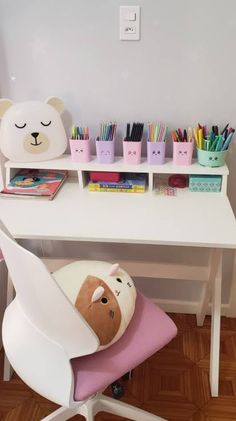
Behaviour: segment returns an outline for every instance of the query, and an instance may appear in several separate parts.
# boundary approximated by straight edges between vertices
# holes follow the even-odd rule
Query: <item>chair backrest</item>
[[[5,182],[5,171],[4,162],[7,160],[1,152],[0,150],[0,191],[4,188]]]
[[[0,220],[0,246],[14,286],[16,291],[16,298],[22,310],[31,323],[44,334],[63,348],[69,358],[85,355],[95,352],[98,348],[99,344],[99,340],[85,320],[74,307],[57,284],[41,260],[33,254],[19,245],[11,236],[2,222]]]

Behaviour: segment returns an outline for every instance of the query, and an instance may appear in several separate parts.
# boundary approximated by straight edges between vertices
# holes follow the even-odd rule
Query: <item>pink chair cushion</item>
[[[71,360],[75,380],[74,399],[76,401],[84,400],[99,391],[101,391],[120,377],[140,364],[157,351],[166,345],[177,333],[177,328],[171,319],[149,299],[138,293],[137,295],[135,312],[131,321],[123,336],[113,345],[105,350],[87,356],[76,358]]]

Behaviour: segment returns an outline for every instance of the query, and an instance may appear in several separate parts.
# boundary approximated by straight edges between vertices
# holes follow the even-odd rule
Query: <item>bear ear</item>
[[[0,118],[2,118],[7,110],[13,105],[13,102],[11,100],[3,98],[4,99],[0,99]]]
[[[64,109],[64,105],[63,101],[60,98],[56,97],[49,97],[46,101],[46,103],[50,105],[54,108],[61,114]]]

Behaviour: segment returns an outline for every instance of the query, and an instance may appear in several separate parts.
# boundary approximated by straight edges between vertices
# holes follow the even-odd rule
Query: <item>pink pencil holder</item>
[[[128,164],[134,164],[136,165],[141,163],[141,151],[142,141],[123,141],[123,152],[124,162]]]
[[[173,160],[174,164],[179,165],[191,165],[192,161],[193,149],[194,142],[193,141],[187,142],[175,142],[174,140],[173,145]]]
[[[153,142],[147,141],[147,154],[148,164],[155,165],[163,165],[165,162],[165,158],[166,142]]]
[[[110,164],[114,162],[114,140],[110,140],[106,141],[96,140],[96,147],[97,159],[99,163],[106,164]]]
[[[71,158],[73,162],[88,162],[91,160],[90,145],[91,144],[90,139],[86,140],[75,139],[71,139],[69,140],[71,153]]]

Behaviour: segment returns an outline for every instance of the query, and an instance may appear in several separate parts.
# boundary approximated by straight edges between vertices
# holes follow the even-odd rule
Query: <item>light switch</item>
[[[139,40],[140,38],[140,6],[120,6],[120,40]]]
[[[131,21],[135,21],[136,19],[136,13],[132,12],[130,14],[129,12],[126,16],[126,20]]]

